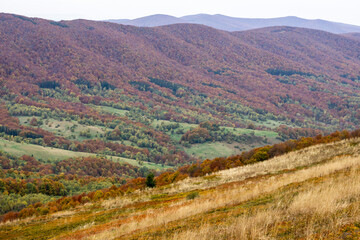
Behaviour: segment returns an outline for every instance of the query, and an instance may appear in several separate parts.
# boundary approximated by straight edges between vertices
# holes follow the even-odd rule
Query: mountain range
[[[225,119],[224,113],[232,114],[232,110],[221,107],[223,103],[215,102],[219,98],[249,107],[259,113],[263,111],[285,117],[304,126],[316,125],[321,128],[351,128],[358,123],[358,101],[360,90],[360,41],[356,40],[356,35],[339,35],[317,30],[289,27],[274,27],[238,32],[228,32],[197,24],[178,24],[152,28],[144,28],[111,23],[82,20],[56,22],[52,21],[7,14],[0,14],[0,29],[2,36],[0,47],[1,78],[8,82],[7,87],[22,95],[36,92],[42,81],[55,81],[65,89],[69,89],[76,94],[82,95],[74,81],[78,79],[84,79],[93,85],[105,81],[124,90],[130,97],[136,94],[147,100],[155,98],[163,99],[158,107],[163,107],[173,118],[190,119],[194,117],[175,109],[174,105],[194,110],[195,105],[198,112],[212,112],[212,118]],[[202,93],[211,100],[210,106],[218,105],[214,111],[195,104],[189,100],[190,95]],[[240,124],[240,119],[226,118],[234,124]],[[150,79],[161,79],[161,83],[155,81]],[[146,86],[142,89],[138,84]]]
[[[107,20],[110,22],[141,27],[152,27],[183,23],[200,24],[227,31],[241,31],[274,26],[287,26],[305,28],[321,30],[333,33],[343,33],[360,32],[360,26],[328,21],[319,19],[311,20],[301,18],[293,16],[274,18],[241,18],[231,17],[219,14],[214,15],[204,14],[189,15],[177,18],[173,16],[160,14],[152,15],[135,19],[117,19]]]

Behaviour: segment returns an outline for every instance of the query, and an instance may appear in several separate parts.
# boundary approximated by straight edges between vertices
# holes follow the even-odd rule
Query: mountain
[[[74,83],[79,79],[83,79],[90,87],[103,81],[122,90],[131,99],[135,93],[143,99],[142,107],[151,115],[151,106],[145,103],[155,98],[161,102],[158,107],[169,114],[161,115],[163,119],[198,123],[206,119],[215,120],[227,125],[246,126],[251,121],[261,126],[261,122],[273,119],[303,127],[313,127],[325,130],[347,128],[353,128],[358,122],[359,73],[360,59],[360,43],[347,37],[316,30],[288,27],[274,27],[241,32],[225,32],[201,25],[187,24],[179,24],[153,28],[141,28],[110,23],[81,20],[56,22],[39,19],[32,19],[21,16],[2,14],[0,18],[2,37],[0,45],[1,77],[8,82],[9,91],[23,95],[36,94],[43,81],[56,81],[63,89],[68,89],[82,99],[85,93]],[[175,106],[180,106],[188,111],[179,112]],[[236,109],[243,108],[242,113],[235,114]],[[236,105],[225,107],[231,101]],[[234,117],[225,117],[227,113]],[[200,95],[204,99],[197,99]]]
[[[319,19],[313,20],[304,19],[292,16],[286,17],[262,19],[263,18],[238,18],[226,16],[218,14],[214,15],[204,14],[190,15],[178,18],[166,15],[162,15],[153,15],[132,20],[127,19],[123,20],[108,20],[112,22],[142,27],[152,27],[180,23],[187,23],[200,24],[227,31],[241,31],[274,26],[287,26],[305,28],[320,30],[338,34],[343,33],[360,32],[360,26],[328,21]]]
[[[172,24],[182,23],[186,23],[187,22],[183,20],[172,16],[160,14],[156,14],[158,15],[153,15],[132,20],[127,19],[113,20],[109,20],[107,21],[112,22],[120,24],[130,25],[142,27],[150,27],[167,25]]]

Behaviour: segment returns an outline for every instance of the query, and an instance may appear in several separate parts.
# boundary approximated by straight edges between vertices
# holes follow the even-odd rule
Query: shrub
[[[33,117],[30,122],[30,125],[33,126],[38,126],[38,122],[37,118]]]
[[[189,200],[195,199],[195,198],[199,197],[199,193],[196,191],[197,192],[192,192],[187,195],[186,198]]]
[[[154,174],[152,173],[151,173],[147,175],[146,180],[146,186],[152,188],[156,186],[156,182],[154,178]]]
[[[91,201],[89,197],[87,196],[86,196],[81,199],[82,203],[86,203]]]
[[[98,201],[99,200],[104,196],[103,191],[99,190],[95,192],[93,199],[93,201]]]

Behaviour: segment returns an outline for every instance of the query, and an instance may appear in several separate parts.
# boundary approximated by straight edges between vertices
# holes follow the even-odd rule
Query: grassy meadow
[[[98,106],[90,104],[87,105],[89,106],[95,109],[95,110],[103,113],[112,114],[119,116],[126,116],[126,113],[129,112],[128,110],[124,110],[111,107],[105,106]]]
[[[132,165],[140,167],[144,166],[150,169],[155,169],[162,170],[170,167],[163,165],[154,163],[146,162],[142,162],[132,159],[106,155],[99,155],[91,153],[82,152],[78,152],[61,149],[49,147],[45,147],[37,145],[25,143],[19,143],[12,141],[5,140],[0,138],[0,151],[8,153],[17,157],[20,157],[24,155],[29,155],[34,157],[39,160],[54,161],[59,161],[64,159],[73,158],[94,156],[99,156],[107,158],[112,160],[116,162],[124,163],[128,163]]]
[[[241,143],[237,142],[229,143],[225,141],[220,141],[192,144],[186,147],[180,144],[180,140],[184,133],[199,126],[199,124],[194,124],[154,119],[151,123],[150,127],[154,128],[158,128],[163,125],[179,124],[178,129],[163,132],[168,135],[176,146],[180,149],[184,151],[190,156],[197,159],[210,159],[218,157],[224,157],[239,154],[243,151],[252,149],[253,148],[263,146],[264,142],[257,142],[249,144],[245,142]],[[73,120],[59,120],[51,118],[41,120],[41,117],[17,116],[21,125],[27,126],[31,127],[30,123],[32,118],[36,118],[40,122],[39,127],[56,135],[70,140],[81,141],[89,139],[103,139],[106,131],[112,131],[112,129],[102,126],[95,125],[91,126],[83,124]],[[224,127],[223,126],[219,128],[238,136],[246,134],[265,138],[267,144],[273,144],[280,141],[276,138],[280,135],[273,131],[265,131],[242,128]],[[106,106],[99,106],[88,104],[92,108],[101,113],[113,114],[120,117],[126,115],[128,111]],[[127,140],[123,140],[119,141],[113,141],[118,143],[139,148],[136,144]],[[76,153],[72,154],[68,152],[64,152],[65,156],[74,156],[79,155]],[[55,154],[49,154],[51,158],[62,158],[62,156],[58,156]],[[131,160],[127,161],[136,166],[140,165]],[[182,134],[177,131],[182,129]],[[38,152],[38,149],[31,152]],[[154,170],[154,165],[150,167]],[[162,165],[159,169],[163,169]],[[82,156],[85,154],[79,154]],[[144,163],[146,165],[150,164]],[[155,167],[157,168],[161,165]]]
[[[101,126],[89,126],[80,124],[76,121],[69,121],[67,120],[61,121],[54,119],[49,118],[42,123],[39,127],[45,130],[53,133],[58,136],[61,136],[68,139],[74,139],[72,140],[82,141],[86,139],[95,138],[99,138],[105,131],[111,129]],[[33,117],[22,116],[18,117],[21,125],[30,126],[30,122]],[[86,131],[89,135],[89,137],[82,136],[81,133]]]
[[[239,149],[241,148],[235,148],[235,146],[241,145],[236,143],[232,144],[228,144],[223,142],[213,142],[215,143],[210,143],[194,144],[190,147],[188,148],[184,148],[185,152],[191,156],[192,156],[203,159],[209,159],[219,157],[224,157],[237,154],[239,154],[243,151]]]
[[[224,157],[239,154],[244,151],[246,151],[256,147],[259,147],[265,145],[262,143],[255,143],[253,144],[232,142],[234,143],[228,143],[224,141],[220,142],[216,141],[217,142],[208,142],[195,144],[191,144],[190,146],[186,147],[180,146],[184,151],[191,156],[201,159],[210,159],[218,157]],[[257,136],[266,138],[269,145],[279,142],[278,138],[279,134],[273,131],[267,131],[257,130],[242,128],[224,127],[220,127],[220,129],[224,129],[236,135],[242,135],[244,134]],[[181,130],[182,128],[184,133],[199,126],[198,124],[178,123]],[[164,120],[155,120],[152,122],[152,126],[155,127],[163,125],[176,124],[177,122],[170,121]],[[172,140],[178,143],[183,135],[184,134],[179,134],[174,131],[167,131],[166,134],[168,134]]]

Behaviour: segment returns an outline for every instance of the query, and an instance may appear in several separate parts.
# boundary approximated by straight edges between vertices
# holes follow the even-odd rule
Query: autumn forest
[[[154,207],[174,207],[178,200],[187,205],[211,192],[227,188],[230,180],[219,187],[214,183],[208,188],[185,187],[181,189],[173,187],[188,182],[195,186],[198,178],[210,182],[220,177],[222,171],[249,167],[299,152],[306,154],[310,150],[343,143],[352,150],[341,151],[335,156],[357,156],[360,116],[360,38],[355,34],[335,34],[318,30],[281,26],[237,32],[228,32],[197,24],[176,24],[157,27],[138,27],[107,22],[83,20],[55,21],[1,13],[0,22],[0,239],[32,239],[23,236],[35,236],[44,219],[52,219],[48,230],[58,239],[72,239],[72,232],[79,240],[106,230],[113,215],[126,222],[136,218],[138,212]],[[125,235],[125,230],[108,238],[145,239],[161,237],[174,240],[189,229],[186,223],[180,235],[170,226],[165,235],[149,225],[146,231],[139,226]],[[330,159],[281,169],[258,178],[254,173],[254,181],[311,168],[315,164],[327,164]],[[53,216],[70,213],[75,217],[84,216],[90,220],[69,226],[55,221]],[[17,236],[14,229],[18,220],[22,227]],[[294,238],[306,236],[289,230]],[[280,232],[266,234],[281,239]],[[118,201],[115,209],[109,210],[112,201]],[[24,226],[29,223],[37,226],[29,230]],[[97,239],[108,239],[107,235],[99,235]],[[216,224],[211,219],[205,224]],[[245,235],[255,240],[255,235]],[[47,239],[46,234],[39,239]],[[228,235],[220,235],[226,240]]]

